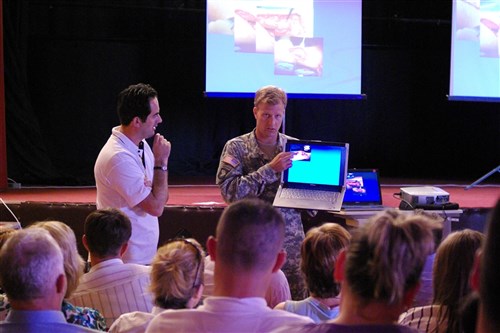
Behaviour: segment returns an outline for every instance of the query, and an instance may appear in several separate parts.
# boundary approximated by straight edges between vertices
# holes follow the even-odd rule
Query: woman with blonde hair
[[[152,263],[150,292],[152,292],[154,301],[154,306],[151,313],[141,312],[137,311],[121,315],[110,327],[110,332],[144,332],[149,323],[155,315],[167,309],[188,309],[195,308],[200,302],[203,293],[204,271],[204,260],[205,254],[202,247],[195,239],[189,238],[176,238],[168,241],[158,249]]]
[[[10,227],[0,226],[0,249],[1,249],[8,239],[13,233],[17,231],[18,230]]]
[[[437,250],[433,268],[433,288],[434,292],[432,304],[413,308],[410,309],[401,315],[400,320],[400,324],[415,328],[420,332],[460,332],[462,329],[459,314],[460,307],[472,290],[469,282],[474,263],[475,254],[481,247],[484,240],[484,236],[481,232],[467,229],[451,233],[440,245]]]
[[[301,245],[301,262],[300,267],[308,289],[310,296],[304,300],[298,301],[286,301],[279,304],[274,308],[310,317],[317,323],[338,317],[339,309],[339,304],[340,284],[334,281],[333,276],[336,261],[341,251],[346,249],[350,241],[351,237],[350,233],[343,227],[335,223],[324,223],[323,225],[310,229]]]
[[[62,222],[58,221],[43,221],[36,222],[28,226],[28,228],[42,228],[48,231],[58,244],[62,250],[64,261],[64,269],[67,280],[67,290],[63,301],[62,308],[68,323],[72,323],[99,330],[106,331],[107,329],[105,319],[97,309],[87,307],[75,306],[67,301],[76,289],[80,278],[84,272],[85,262],[79,254],[77,247],[76,237],[73,230],[69,226]]]
[[[31,224],[28,228],[38,227],[47,230],[56,241],[63,252],[64,260],[64,268],[67,279],[67,289],[65,298],[69,298],[77,287],[79,279],[84,274],[84,261],[78,252],[76,238],[73,230],[69,226],[62,222],[56,221],[42,221]]]

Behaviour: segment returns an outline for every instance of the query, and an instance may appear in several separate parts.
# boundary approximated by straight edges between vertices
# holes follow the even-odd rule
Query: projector
[[[421,187],[404,187],[400,188],[401,199],[407,202],[412,206],[421,205],[439,205],[444,204],[449,202],[449,193],[437,187],[431,186],[423,186]]]

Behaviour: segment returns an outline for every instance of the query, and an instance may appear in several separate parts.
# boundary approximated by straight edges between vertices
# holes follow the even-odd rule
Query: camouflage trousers
[[[301,300],[307,297],[307,291],[303,277],[300,268],[301,255],[300,254],[300,248],[305,236],[303,226],[300,215],[297,211],[288,209],[280,209],[285,219],[285,231],[284,248],[287,254],[286,261],[282,268],[284,273],[287,278],[290,287],[291,295],[293,300]]]

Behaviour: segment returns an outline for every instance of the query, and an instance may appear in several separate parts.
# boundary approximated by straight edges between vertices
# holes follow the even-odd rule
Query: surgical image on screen
[[[479,35],[481,56],[499,58],[500,56],[500,1],[492,1],[487,4],[485,3],[481,5],[480,16]]]
[[[361,196],[366,194],[366,189],[364,185],[364,182],[363,177],[352,177],[354,176],[348,174],[348,176],[346,182],[346,191],[351,192],[354,194]]]
[[[453,0],[451,65],[450,66],[450,98],[452,99],[500,101],[500,0]]]
[[[274,75],[286,75],[309,76],[320,76],[322,72],[323,62],[323,38],[289,37],[282,37],[276,41],[274,49],[274,61],[275,65],[274,70]]]
[[[219,94],[229,97],[233,94],[253,94],[257,88],[270,82],[283,88],[291,97],[295,94],[340,95],[360,96],[361,82],[361,0],[324,1],[319,0],[207,0],[206,57],[206,96],[215,96]]]
[[[208,14],[207,32],[213,34],[228,34],[234,36],[234,51],[250,53],[274,53],[275,40],[284,37],[313,37],[314,19],[314,13],[313,0],[291,1],[264,1],[260,0],[246,1],[237,0],[209,1],[207,8]]]
[[[292,158],[292,161],[310,161],[311,159],[311,150],[310,146],[306,145],[302,148],[304,149],[294,150],[290,150],[295,153],[294,154]]]

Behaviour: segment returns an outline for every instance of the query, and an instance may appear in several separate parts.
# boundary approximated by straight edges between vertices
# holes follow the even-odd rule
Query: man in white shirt
[[[284,233],[285,225],[282,215],[268,203],[258,199],[242,199],[227,207],[220,218],[216,232],[216,239],[212,235],[207,241],[207,248],[211,257],[215,262],[213,295],[205,299],[203,305],[193,310],[167,310],[157,315],[151,322],[145,332],[268,332],[285,324],[297,324],[312,323],[311,319],[283,311],[273,310],[268,307],[264,298],[274,272],[280,269],[286,258],[286,254],[283,250]]]
[[[126,252],[132,229],[129,218],[122,212],[116,209],[95,210],[87,216],[84,226],[83,244],[90,254],[91,268],[89,272],[83,275],[80,279],[78,287],[71,297],[70,302],[76,305],[98,308],[106,320],[106,324],[109,328],[114,320],[124,313],[135,311],[150,312],[153,306],[152,296],[149,290],[151,267],[142,265],[122,262],[121,256]]]
[[[281,269],[272,274],[272,278],[269,286],[266,293],[265,298],[268,307],[273,308],[278,304],[286,301],[291,300],[291,294],[289,284],[285,275]],[[204,260],[205,261],[204,280],[204,284],[203,298],[213,295],[214,283],[214,263],[210,256],[206,256]]]
[[[150,264],[158,246],[159,235],[158,216],[162,215],[164,207],[168,199],[168,161],[172,144],[155,131],[162,121],[157,93],[150,85],[140,83],[128,87],[119,94],[117,107],[120,125],[112,129],[112,134],[100,152],[95,164],[94,170],[97,192],[96,204],[98,209],[107,208],[116,208],[122,211],[130,218],[132,225],[132,234],[128,249],[123,257],[124,262],[144,264]],[[154,136],[152,149],[144,139]]]

